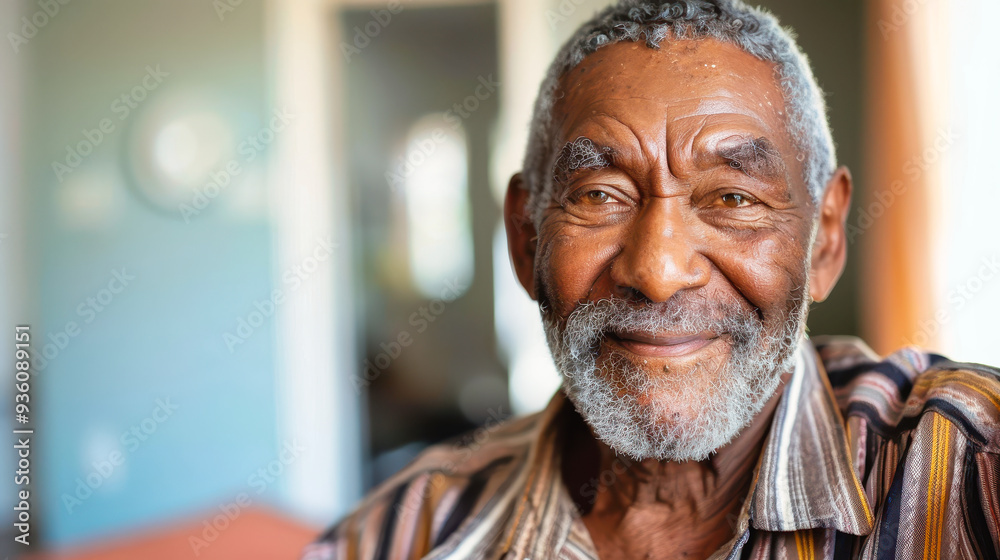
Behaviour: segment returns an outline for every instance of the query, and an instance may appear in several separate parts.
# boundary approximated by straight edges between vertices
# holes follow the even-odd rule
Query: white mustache
[[[580,305],[569,315],[561,337],[575,348],[585,347],[594,351],[606,332],[647,334],[653,336],[663,333],[695,335],[706,331],[718,334],[728,333],[732,338],[734,346],[741,349],[759,337],[764,325],[756,314],[735,303],[721,303],[688,296],[674,299],[661,303],[637,306],[634,302],[620,298],[605,299]]]

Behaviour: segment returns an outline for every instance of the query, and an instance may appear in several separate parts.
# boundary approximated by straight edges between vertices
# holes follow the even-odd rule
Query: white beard
[[[701,461],[733,439],[748,425],[779,386],[781,375],[793,369],[796,348],[802,338],[809,299],[799,298],[775,333],[768,333],[758,317],[739,306],[707,302],[680,293],[666,303],[641,306],[619,298],[583,304],[568,316],[564,330],[543,312],[543,321],[556,366],[564,379],[563,390],[599,438],[617,452],[638,460]],[[732,346],[729,358],[723,365],[700,363],[683,371],[672,369],[654,377],[639,363],[601,344],[607,331],[649,333],[669,332],[692,333],[707,331],[729,334]]]

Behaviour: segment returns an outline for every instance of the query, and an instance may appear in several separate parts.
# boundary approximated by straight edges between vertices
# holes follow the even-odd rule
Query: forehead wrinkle
[[[672,120],[678,121],[689,118],[700,118],[723,117],[729,115],[739,115],[753,120],[754,124],[768,131],[772,134],[776,133],[761,113],[751,109],[747,110],[739,104],[731,102],[736,96],[728,97],[714,96],[712,97],[690,98],[673,103],[674,107],[683,107],[685,101],[696,103],[696,107],[689,112],[671,115]],[[779,118],[779,122],[785,122]]]
[[[668,119],[663,132],[663,144],[662,157],[665,161],[655,169],[659,180],[668,181],[670,177],[681,180],[685,175],[684,168],[689,166],[694,157],[695,149],[695,144],[701,132],[706,126],[709,116],[701,115],[701,122],[694,126],[679,125],[674,119]]]

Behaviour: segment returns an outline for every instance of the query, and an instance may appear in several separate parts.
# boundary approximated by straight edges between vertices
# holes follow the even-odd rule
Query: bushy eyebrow
[[[738,139],[735,143],[724,144],[715,150],[714,155],[729,166],[754,178],[781,180],[786,178],[786,165],[774,143],[766,137],[762,136],[756,138],[748,137]],[[565,184],[570,180],[575,172],[582,170],[594,170],[603,169],[614,165],[614,150],[610,147],[598,145],[584,135],[564,144],[553,165],[553,176],[557,183]]]
[[[613,151],[610,147],[598,146],[589,138],[582,136],[566,143],[560,151],[553,166],[553,177],[559,183],[566,183],[575,172],[584,169],[602,169],[613,165]]]
[[[760,179],[785,179],[786,167],[779,151],[768,138],[762,136],[757,138],[745,138],[735,144],[721,146],[716,151],[716,155],[727,162],[730,167],[741,171],[752,177]]]

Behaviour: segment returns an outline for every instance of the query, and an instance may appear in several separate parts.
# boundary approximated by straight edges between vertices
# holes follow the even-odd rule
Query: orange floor
[[[215,535],[205,532],[204,519],[174,525],[169,527],[65,552],[31,556],[29,560],[176,560],[180,559],[219,560],[296,559],[305,545],[318,536],[320,529],[291,521],[272,511],[260,508],[243,511],[230,525]]]

